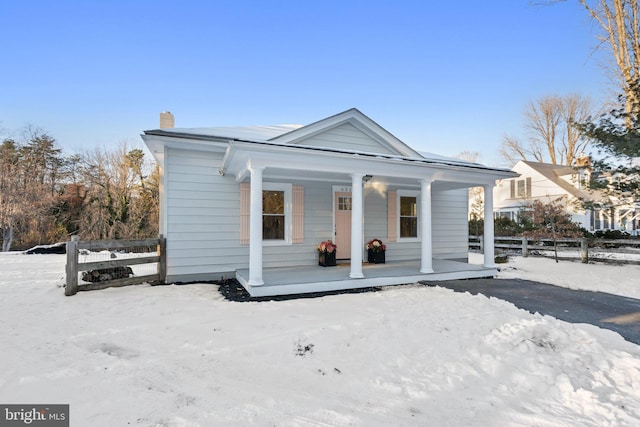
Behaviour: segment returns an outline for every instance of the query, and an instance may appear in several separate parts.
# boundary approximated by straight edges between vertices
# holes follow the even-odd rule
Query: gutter
[[[203,135],[175,132],[168,132],[160,129],[154,130],[144,131],[144,135],[150,135],[206,141],[229,143],[219,174],[223,175],[226,171],[226,167],[229,161],[228,159],[232,153],[231,147],[239,144],[251,146],[258,145],[277,148],[298,152],[302,150],[348,155],[357,157],[360,156],[364,157],[399,161],[403,162],[418,163],[426,164],[436,166],[446,166],[458,169],[467,170],[480,170],[507,173],[514,176],[517,176],[512,170],[508,169],[490,167],[478,164],[445,161],[423,158],[414,158],[397,155],[393,155],[355,151],[350,151],[324,147],[294,145],[267,141],[261,141],[249,140],[238,138],[228,138],[209,135]]]

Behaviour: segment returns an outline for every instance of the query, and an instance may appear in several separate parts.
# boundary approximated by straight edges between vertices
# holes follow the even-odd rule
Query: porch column
[[[263,279],[263,233],[262,214],[263,210],[262,203],[263,181],[263,172],[264,168],[257,167],[250,168],[251,175],[250,188],[250,204],[249,253],[249,277],[248,286],[260,286],[264,284]]]
[[[351,263],[350,278],[364,278],[362,267],[362,261],[363,249],[362,245],[363,227],[363,180],[364,174],[359,174],[355,173],[351,175],[352,179],[352,186],[351,235]]]
[[[432,181],[425,179],[421,181],[421,202],[420,206],[421,226],[421,273],[433,273],[432,258],[433,257],[432,242]]]
[[[493,184],[483,185],[484,193],[484,266],[492,268],[495,267],[494,238],[494,226],[493,203]]]

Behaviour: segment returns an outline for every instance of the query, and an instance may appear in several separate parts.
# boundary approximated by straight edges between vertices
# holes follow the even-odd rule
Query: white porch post
[[[484,193],[484,267],[495,267],[494,238],[494,226],[493,203],[493,184],[483,185]]]
[[[263,235],[262,214],[263,210],[262,203],[263,181],[263,168],[252,167],[250,170],[251,175],[250,190],[250,204],[249,253],[249,277],[248,286],[260,286],[264,284],[263,279]]]
[[[421,226],[421,273],[434,273],[432,262],[433,253],[432,246],[432,180],[421,180],[421,202],[420,206]]]
[[[362,267],[362,260],[363,250],[362,246],[363,226],[363,174],[355,173],[351,175],[352,179],[352,186],[351,235],[351,263],[350,278],[364,278]]]

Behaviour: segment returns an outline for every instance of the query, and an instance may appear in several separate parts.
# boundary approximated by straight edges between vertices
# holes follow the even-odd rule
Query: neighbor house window
[[[418,201],[419,203],[418,193],[414,191],[408,191],[398,190],[398,205],[399,213],[398,217],[399,223],[399,239],[416,239],[419,237],[418,212]]]
[[[532,192],[532,181],[530,177],[525,178],[527,179],[515,180],[510,180],[510,198],[514,199],[515,198],[531,198]]]

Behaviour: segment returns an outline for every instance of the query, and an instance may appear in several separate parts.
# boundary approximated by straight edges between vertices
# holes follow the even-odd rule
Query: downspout
[[[225,154],[218,172],[220,176],[224,176],[226,172],[227,165],[230,160],[228,159],[232,156],[233,142],[229,140],[227,149],[225,150]]]

